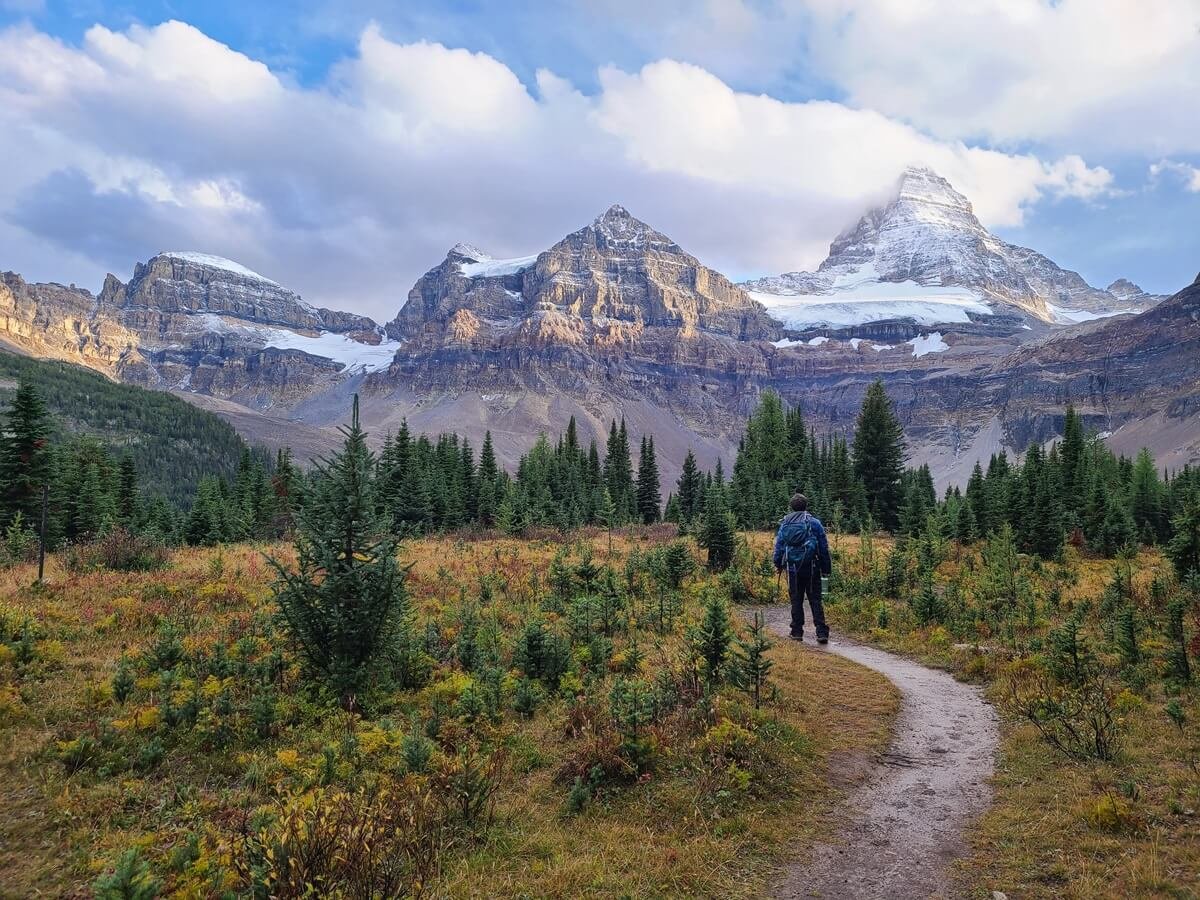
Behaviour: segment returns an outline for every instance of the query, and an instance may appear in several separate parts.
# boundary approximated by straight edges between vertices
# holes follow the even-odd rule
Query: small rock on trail
[[[806,644],[807,649],[838,654],[883,674],[901,690],[902,699],[891,746],[847,800],[845,816],[832,841],[815,846],[809,858],[789,865],[771,892],[776,898],[890,898],[896,900],[951,896],[950,864],[966,852],[964,834],[969,825],[988,808],[991,798],[990,782],[998,740],[998,718],[977,687],[958,682],[951,676],[881,650],[834,638],[825,646]],[[767,611],[768,624],[776,634],[787,635],[789,608],[779,607]]]

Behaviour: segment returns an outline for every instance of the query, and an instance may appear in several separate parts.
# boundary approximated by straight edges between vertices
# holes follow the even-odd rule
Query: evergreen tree
[[[597,497],[594,504],[594,511],[595,523],[605,529],[608,533],[609,544],[608,548],[610,555],[612,551],[612,530],[616,523],[616,509],[606,486],[597,489]]]
[[[293,462],[291,449],[285,448],[278,451],[274,472],[271,479],[271,486],[274,497],[273,506],[273,535],[278,536],[289,534],[294,524],[295,515],[302,502],[301,473]]]
[[[703,617],[691,633],[691,644],[702,663],[706,682],[710,689],[719,683],[725,675],[726,663],[729,658],[733,639],[733,632],[729,620],[728,609],[725,601],[717,590],[709,590],[706,597]]]
[[[1163,513],[1163,488],[1152,456],[1148,449],[1142,448],[1133,465],[1131,489],[1131,512],[1139,539],[1145,544],[1153,544],[1165,536],[1165,523]]]
[[[133,458],[127,453],[121,459],[118,476],[118,489],[116,501],[116,510],[119,521],[126,527],[132,527],[138,521],[139,513],[138,480]]]
[[[756,611],[752,628],[746,638],[738,638],[734,650],[734,661],[732,672],[734,683],[753,698],[755,709],[759,709],[773,664],[767,655],[773,645],[767,636],[763,614]]]
[[[499,471],[495,455],[490,430],[485,433],[478,468],[478,518],[485,527],[490,527],[495,523],[499,501],[498,491]]]
[[[1174,533],[1167,546],[1167,552],[1178,575],[1181,580],[1200,572],[1200,492],[1185,498],[1179,512],[1172,521]]]
[[[4,426],[0,436],[0,525],[6,524],[19,512],[25,522],[35,523],[41,520],[41,497],[44,485],[48,484],[51,468],[51,458],[49,442],[50,422],[44,401],[31,382],[22,378],[4,416]]]
[[[659,520],[661,511],[660,479],[655,454],[654,441],[652,436],[648,438],[644,436],[642,440],[637,481],[637,498],[639,515],[644,524],[651,524]]]
[[[868,389],[857,421],[852,453],[855,473],[863,482],[868,510],[873,519],[890,531],[898,526],[901,500],[900,487],[905,453],[902,428],[894,413],[892,403],[885,390],[882,380],[876,380]]]
[[[1181,683],[1191,683],[1192,673],[1188,653],[1188,644],[1184,619],[1187,604],[1181,596],[1172,600],[1167,606],[1167,673],[1169,678]]]
[[[677,510],[679,523],[685,527],[689,526],[697,519],[702,503],[703,479],[693,452],[690,448],[685,457],[674,497]]]
[[[1063,438],[1061,443],[1060,454],[1062,469],[1062,485],[1064,505],[1069,512],[1076,513],[1082,508],[1086,486],[1083,481],[1083,469],[1085,446],[1085,435],[1082,422],[1073,405],[1069,404],[1065,412]]]
[[[709,569],[713,571],[724,571],[732,562],[736,542],[735,525],[732,514],[729,510],[724,491],[720,485],[714,484],[707,493],[701,529],[698,541],[707,551]]]
[[[354,708],[375,675],[381,658],[392,648],[406,625],[408,601],[404,585],[405,572],[396,561],[397,539],[388,533],[386,518],[377,513],[374,459],[360,425],[356,394],[349,428],[343,428],[343,450],[315,466],[308,499],[297,526],[298,571],[294,573],[275,562],[279,578],[275,594],[287,631],[299,646],[309,669],[328,685],[344,709]]]

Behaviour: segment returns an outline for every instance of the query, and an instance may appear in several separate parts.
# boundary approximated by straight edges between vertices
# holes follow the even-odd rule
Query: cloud
[[[996,142],[1035,141],[1050,146],[1070,145],[1087,151],[1175,153],[1200,151],[1200,117],[1194,114],[1200,90],[1200,2],[1186,0],[972,0],[802,0],[809,14],[811,64],[846,92],[848,102],[908,121],[944,138],[983,139]]]
[[[632,71],[604,67],[590,94],[550,71],[539,71],[530,87],[493,56],[428,42],[394,43],[375,25],[362,30],[355,51],[332,67],[321,84],[303,86],[179,21],[118,31],[95,25],[75,47],[24,25],[0,31],[0,166],[0,246],[18,256],[0,261],[33,276],[98,284],[105,268],[126,277],[134,263],[169,245],[225,255],[294,288],[314,302],[391,318],[415,280],[460,239],[512,256],[540,250],[618,201],[711,264],[736,276],[814,266],[835,234],[891,190],[903,165],[932,165],[972,199],[988,225],[1018,225],[1029,207],[1045,197],[1096,198],[1112,190],[1112,174],[1071,154],[1046,159],[936,138],[896,118],[830,101],[788,102],[735,90],[709,70],[665,59]],[[721,12],[734,28],[748,12],[735,2]]]
[[[1165,175],[1177,179],[1187,191],[1200,193],[1200,168],[1181,162],[1164,159],[1149,166],[1149,175],[1152,182],[1156,182]]]

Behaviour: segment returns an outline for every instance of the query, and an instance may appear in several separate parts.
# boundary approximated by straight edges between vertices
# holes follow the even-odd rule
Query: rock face
[[[98,314],[96,300],[90,292],[76,287],[57,284],[29,284],[13,272],[0,273],[0,340],[39,357],[69,361],[94,368],[115,378],[121,365],[140,365],[139,336],[112,319]]]
[[[455,245],[441,264],[420,278],[386,334],[401,344],[391,369],[371,376],[365,390],[376,394],[380,428],[398,424],[396,413],[419,415],[439,406],[447,410],[447,424],[479,440],[485,427],[498,430],[558,428],[558,422],[536,423],[522,405],[527,394],[538,394],[570,407],[584,429],[598,436],[611,417],[636,404],[651,404],[663,414],[662,426],[685,432],[734,430],[756,395],[740,389],[746,378],[765,376],[775,349],[765,342],[780,337],[780,327],[744,291],[618,205],[536,256],[498,260],[467,244]],[[455,403],[466,393],[485,398],[465,414]]]
[[[779,326],[745,292],[680,248],[674,241],[630,215],[623,207],[613,206],[594,221],[538,255],[499,261],[466,244],[455,245],[443,262],[419,280],[396,319],[387,326],[387,335],[400,340],[435,340],[449,331],[478,338],[480,327],[497,336],[506,333],[590,346],[599,352],[627,344],[649,329],[668,328],[687,340],[701,333],[741,340],[770,339],[779,335]],[[472,319],[459,318],[460,311],[470,311]]]
[[[1154,295],[1147,292],[1138,285],[1122,277],[1111,283],[1105,290],[1119,301],[1127,306],[1129,311],[1134,311],[1148,308],[1166,299],[1166,295]]]
[[[142,317],[149,323],[169,322],[171,316],[211,314],[269,326],[278,326],[296,330],[373,335],[378,344],[377,325],[368,318],[354,314],[314,308],[290,290],[227,259],[193,252],[170,252],[157,255],[145,263],[137,263],[132,280],[126,286],[110,274],[99,297],[100,306],[133,322]]]
[[[160,389],[185,390],[231,400],[261,410],[292,405],[340,381],[389,365],[395,348],[372,320],[359,315],[311,307],[293,292],[229,260],[198,253],[163,253],[136,267],[128,285],[109,274],[98,297],[79,289],[50,284],[30,286],[13,274],[4,275],[0,293],[0,339],[31,353],[79,362],[125,380]]]
[[[1120,312],[1141,311],[1158,300],[1126,282],[1113,285],[1120,293],[1090,287],[1078,273],[1063,269],[1038,252],[1004,242],[987,231],[978,220],[968,199],[930,169],[909,167],[900,178],[894,200],[867,213],[857,224],[833,240],[828,257],[815,272],[795,272],[745,283],[743,287],[790,326],[800,330],[813,327],[841,327],[888,319],[909,319],[928,325],[981,321],[1007,328],[1012,320],[1064,324]]]

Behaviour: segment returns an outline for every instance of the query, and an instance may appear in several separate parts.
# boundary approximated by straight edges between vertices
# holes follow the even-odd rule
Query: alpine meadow
[[[0,899],[770,898],[994,900],[1200,897],[1200,275],[1200,7],[1195,0],[890,3],[886,0],[520,3],[92,3],[0,2],[0,630]]]

